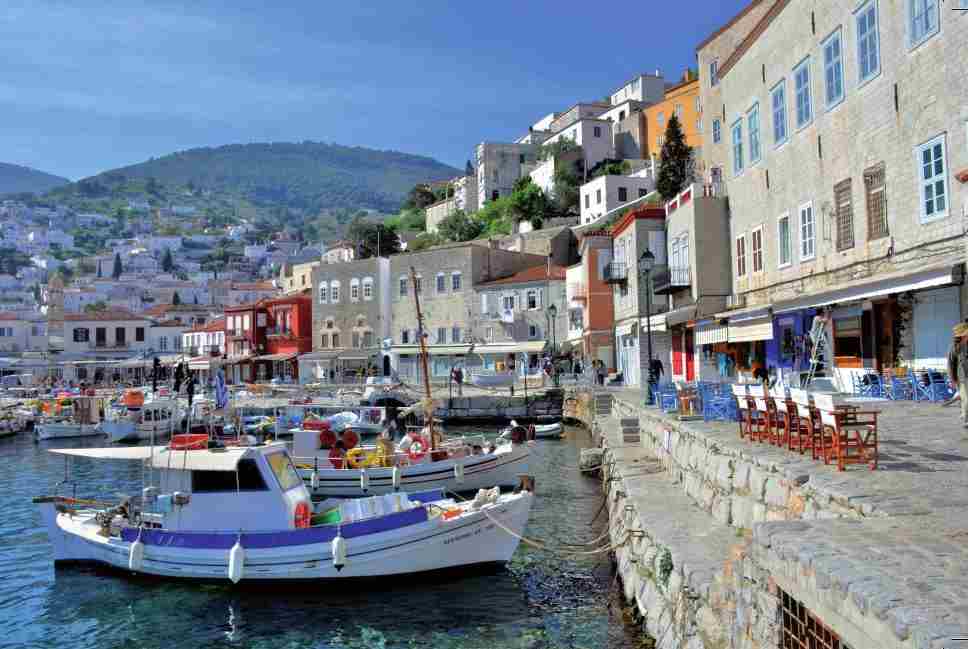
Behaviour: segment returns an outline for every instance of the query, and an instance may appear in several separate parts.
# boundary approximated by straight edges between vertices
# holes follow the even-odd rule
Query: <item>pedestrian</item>
[[[573,365],[573,372],[575,380],[578,381],[582,373],[582,364],[580,359],[576,358]]]
[[[947,358],[947,365],[949,376],[953,386],[958,392],[961,402],[962,424],[968,436],[968,324],[960,323],[953,328],[954,337]]]
[[[453,380],[456,385],[457,395],[462,397],[463,372],[461,367],[458,366],[453,369]]]
[[[600,386],[605,386],[605,379],[607,372],[604,361],[599,360],[598,371],[598,382]]]

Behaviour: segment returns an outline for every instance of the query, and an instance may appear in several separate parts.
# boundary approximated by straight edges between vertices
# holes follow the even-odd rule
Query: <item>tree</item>
[[[196,305],[200,304],[199,303],[198,295],[196,292],[193,297],[193,303]]]
[[[161,265],[163,272],[168,273],[172,272],[174,268],[174,264],[172,254],[170,248],[166,246],[162,259]]]
[[[446,242],[443,238],[436,234],[432,233],[421,233],[412,241],[408,245],[407,252],[417,252]]]
[[[475,218],[470,217],[462,210],[457,210],[444,218],[438,225],[438,234],[443,238],[450,241],[459,242],[469,241],[477,238],[484,232],[484,224]]]
[[[347,229],[347,237],[356,243],[358,257],[362,259],[378,256],[387,257],[400,252],[400,239],[393,230],[382,223],[377,223],[356,217]]]
[[[107,310],[107,304],[104,300],[85,305],[84,309],[85,313],[95,313],[102,312]]]
[[[120,253],[116,253],[114,258],[112,274],[113,279],[118,280],[121,276],[123,272],[123,268]]]
[[[564,165],[555,171],[553,178],[553,188],[554,204],[560,214],[575,213],[579,212],[579,202],[580,194],[579,190],[580,182],[579,177],[571,165]]]
[[[409,192],[406,200],[402,206],[406,209],[421,209],[436,202],[437,198],[435,194],[427,184],[417,184]]]
[[[172,305],[180,305],[181,303],[181,299],[177,291],[176,290],[173,294],[172,299]]]
[[[510,197],[510,211],[512,218],[516,221],[528,220],[535,229],[540,229],[545,218],[553,216],[554,207],[540,188],[534,184],[529,176],[525,176],[515,183],[514,190]]]
[[[662,147],[660,165],[656,188],[665,201],[672,200],[686,185],[692,181],[693,175],[692,148],[687,145],[678,119],[674,113],[668,120],[665,136],[665,141]]]

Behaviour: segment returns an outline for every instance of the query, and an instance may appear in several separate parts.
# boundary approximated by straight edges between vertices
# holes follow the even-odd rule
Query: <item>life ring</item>
[[[371,456],[361,446],[348,451],[346,455],[346,461],[349,466],[354,469],[360,469],[371,465]]]
[[[343,431],[341,438],[343,442],[344,446],[347,450],[355,448],[359,442],[359,435],[351,429],[348,428]]]
[[[419,461],[425,456],[429,446],[429,444],[425,438],[421,436],[418,436],[412,441],[407,453],[409,457],[412,461]]]
[[[312,513],[308,504],[304,501],[300,501],[295,508],[294,517],[294,524],[295,528],[300,529],[310,528]]]
[[[331,464],[335,469],[344,469],[344,459],[342,454],[339,449],[334,446],[330,451],[328,457]]]
[[[319,432],[318,438],[320,447],[325,449],[334,447],[336,443],[336,436],[330,429],[324,429]]]

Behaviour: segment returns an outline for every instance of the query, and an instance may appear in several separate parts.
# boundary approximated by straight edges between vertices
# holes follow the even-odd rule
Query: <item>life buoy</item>
[[[351,429],[348,428],[342,432],[342,439],[344,446],[347,450],[355,448],[359,442],[359,438],[358,434]]]
[[[208,434],[179,434],[172,436],[169,447],[172,450],[203,450],[208,448]]]
[[[353,448],[346,453],[346,461],[350,468],[359,469],[369,466],[370,458],[364,448]]]
[[[336,436],[330,429],[325,429],[320,431],[318,436],[320,448],[326,449],[335,447],[336,441]]]
[[[311,519],[312,513],[308,504],[304,501],[300,501],[295,508],[294,520],[295,528],[299,529],[308,528],[311,526]]]
[[[331,464],[335,469],[344,469],[344,459],[341,451],[334,446],[330,451],[328,457]]]
[[[429,446],[429,444],[425,438],[421,436],[417,436],[412,442],[407,452],[409,457],[413,461],[419,461],[425,456]]]

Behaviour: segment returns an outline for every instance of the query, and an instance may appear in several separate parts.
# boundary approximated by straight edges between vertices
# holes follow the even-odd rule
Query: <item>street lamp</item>
[[[551,352],[552,358],[552,374],[555,387],[559,387],[559,382],[557,370],[557,366],[555,360],[557,351],[556,347],[556,325],[557,307],[552,303],[547,309],[547,315],[549,320],[551,333],[552,333],[552,348]]]
[[[651,324],[652,297],[651,274],[655,264],[655,256],[647,247],[637,262],[640,275],[645,279],[646,308],[647,336],[647,354],[648,360],[647,381],[645,385],[646,393],[646,403],[652,403],[652,396],[651,387],[653,380],[653,354]]]

